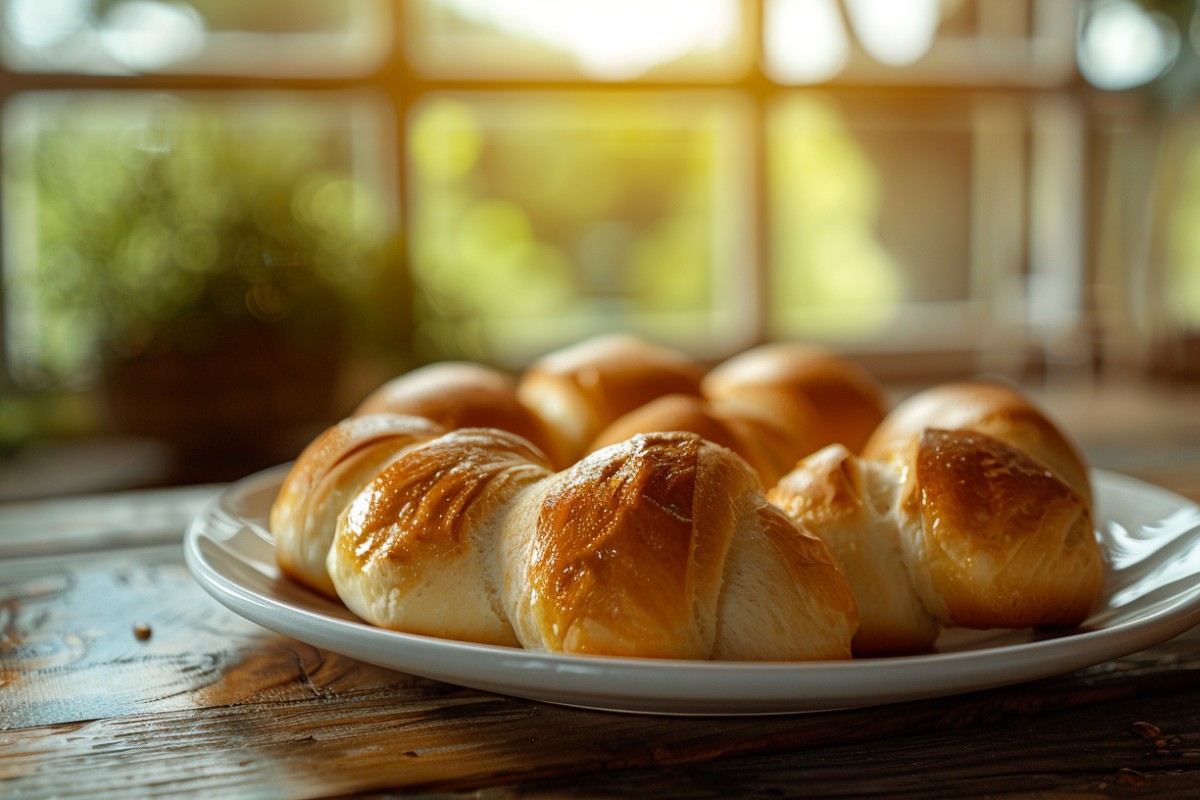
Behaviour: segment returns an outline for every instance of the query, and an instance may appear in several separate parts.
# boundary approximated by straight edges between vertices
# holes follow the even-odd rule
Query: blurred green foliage
[[[471,97],[440,96],[419,107],[409,141],[414,203],[412,268],[418,295],[416,331],[424,347],[441,355],[476,358],[504,356],[503,347],[573,338],[616,327],[632,327],[668,340],[698,344],[749,305],[755,214],[747,194],[752,144],[739,128],[740,107],[699,97],[671,104],[646,95],[481,102]],[[797,95],[769,118],[768,183],[771,219],[770,312],[778,331],[821,338],[857,338],[879,334],[904,298],[902,269],[880,240],[876,222],[884,196],[878,172],[835,107]]]
[[[246,324],[271,326],[304,343],[324,345],[343,330],[349,307],[365,341],[384,334],[373,325],[388,326],[397,314],[380,287],[396,281],[397,233],[380,197],[354,174],[349,132],[322,123],[330,109],[260,98],[254,104],[186,102],[167,97],[134,99],[90,95],[87,99],[27,106],[36,123],[10,139],[6,178],[14,195],[35,204],[23,233],[33,229],[32,249],[20,252],[10,271],[10,290],[22,298],[16,343],[28,342],[38,353],[25,364],[27,383],[71,385],[99,359],[178,351],[202,353],[228,328]]]
[[[209,31],[233,30],[238,31],[280,33],[337,30],[353,12],[352,5],[362,0],[255,0],[251,3],[244,0],[188,0],[187,4],[202,18]],[[92,0],[93,13],[99,17],[115,6],[127,0]]]
[[[1169,212],[1166,228],[1166,243],[1167,259],[1164,294],[1171,315],[1175,321],[1191,331],[1200,330],[1200,122],[1194,120],[1187,128],[1190,134],[1191,145],[1184,155],[1177,171],[1178,190]]]
[[[880,241],[876,227],[885,193],[877,169],[855,140],[837,108],[818,98],[798,95],[788,98],[775,109],[769,130],[770,184],[772,227],[772,315],[778,328],[793,336],[853,338],[877,335],[903,300],[903,277],[900,266]]]
[[[674,339],[704,335],[715,302],[713,275],[719,270],[739,269],[722,249],[721,237],[741,235],[720,218],[727,201],[716,189],[736,166],[718,114],[697,103],[683,111],[646,97],[575,97],[544,101],[516,100],[510,103],[475,103],[463,98],[439,97],[419,107],[408,143],[414,201],[412,270],[418,294],[417,332],[425,349],[440,356],[486,358],[503,355],[503,347],[567,339],[617,327],[656,328]]]

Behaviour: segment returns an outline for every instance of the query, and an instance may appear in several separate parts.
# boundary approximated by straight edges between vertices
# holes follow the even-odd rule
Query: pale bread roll
[[[907,562],[909,554],[902,532],[899,508],[900,477],[891,465],[859,459],[842,445],[830,445],[806,458],[767,493],[770,500],[826,542],[853,590],[861,624],[852,644],[856,656],[893,655],[927,650],[937,638],[940,628],[938,620],[929,612],[913,586]]]

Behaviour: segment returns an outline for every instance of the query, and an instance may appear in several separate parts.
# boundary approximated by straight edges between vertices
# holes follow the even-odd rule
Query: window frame
[[[406,26],[413,3],[400,0],[388,8],[394,38],[392,46],[373,68],[354,75],[234,75],[221,71],[91,75],[60,72],[20,72],[0,64],[0,113],[24,92],[72,90],[195,92],[295,91],[313,93],[367,90],[386,98],[393,111],[399,223],[406,230],[414,204],[404,165],[408,121],[413,110],[426,98],[441,93],[571,92],[583,95],[613,92],[734,92],[745,98],[750,138],[748,189],[750,229],[744,274],[748,319],[744,331],[721,351],[701,354],[713,360],[773,338],[769,319],[772,218],[768,182],[770,109],[791,93],[811,91],[858,97],[880,90],[961,97],[983,92],[1027,107],[1029,124],[1024,131],[1010,132],[1030,154],[1026,180],[1047,185],[1006,184],[1005,192],[1030,198],[1025,222],[1008,224],[985,241],[971,241],[981,260],[971,266],[973,283],[984,295],[984,312],[1001,317],[1018,294],[1022,303],[1017,322],[1001,319],[975,341],[928,342],[926,349],[889,350],[886,342],[836,346],[864,360],[884,377],[975,370],[981,365],[1010,371],[1026,369],[1031,350],[1069,359],[1088,328],[1087,255],[1084,251],[1086,162],[1085,92],[1075,70],[1046,55],[1047,46],[1039,40],[1009,58],[1026,60],[1026,68],[1004,72],[1004,84],[993,69],[966,71],[953,81],[920,70],[884,72],[863,66],[861,52],[846,73],[816,87],[786,85],[772,78],[763,56],[765,0],[741,0],[754,51],[744,70],[728,79],[656,79],[602,82],[575,77],[430,76],[406,59]],[[1037,296],[1014,291],[1012,284],[1030,276],[1070,301],[1067,315],[1057,318]],[[1026,251],[1007,255],[1010,263],[1020,264],[1020,276],[1009,269],[998,276],[985,269],[989,248],[1014,247],[1008,236],[1029,237]],[[1029,0],[1031,10],[1066,5],[1076,14],[1077,0]],[[1066,217],[1064,224],[1037,226],[1049,208]],[[0,381],[10,381],[6,349],[0,346]],[[6,327],[4,304],[0,302],[0,337]],[[1049,254],[1069,252],[1065,266]],[[968,298],[966,315],[979,310]],[[986,294],[999,292],[999,303]]]

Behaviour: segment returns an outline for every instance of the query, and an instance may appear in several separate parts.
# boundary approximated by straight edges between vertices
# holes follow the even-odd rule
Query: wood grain
[[[772,717],[686,718],[626,715],[566,708],[474,691],[375,667],[262,630],[218,605],[187,575],[179,543],[141,546],[129,538],[125,547],[88,548],[82,553],[0,559],[0,796],[23,798],[442,796],[505,797],[768,796],[939,797],[953,796],[1200,797],[1200,632],[1195,630],[1157,647],[1055,679],[955,697],[843,712]]]
[[[0,784],[19,795],[29,789],[60,797],[123,797],[135,775],[149,796],[253,796],[317,797],[377,790],[462,791],[514,784],[555,794],[583,785],[602,794],[628,794],[651,769],[659,779],[691,783],[690,796],[709,797],[731,788],[783,789],[799,780],[892,796],[953,785],[1022,791],[1034,775],[1042,788],[1099,789],[1130,769],[1161,785],[1196,777],[1200,764],[1200,741],[1195,709],[1200,693],[1195,639],[1181,639],[1151,653],[1060,679],[950,699],[851,712],[760,718],[682,719],[589,712],[500,697],[426,681],[298,699],[247,702],[8,731],[0,735]],[[696,784],[697,775],[714,776]]]
[[[367,688],[405,682],[408,676],[371,666],[273,634],[224,609],[200,589],[183,565],[179,544],[91,553],[84,561],[68,556],[0,561],[0,725],[2,729],[249,701],[283,701],[335,693],[344,687]]]

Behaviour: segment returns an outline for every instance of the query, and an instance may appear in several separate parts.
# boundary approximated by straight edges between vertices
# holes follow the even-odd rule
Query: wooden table
[[[378,668],[261,629],[226,610],[197,586],[182,562],[181,536],[188,519],[221,487],[198,487],[0,505],[0,797],[142,797],[271,798],[358,796],[586,797],[667,796],[698,798],[765,795],[928,797],[961,796],[1200,797],[1200,628],[1140,653],[1061,677],[943,699],[848,711],[771,717],[660,717],[576,710],[465,689]],[[1180,469],[1188,482],[1198,473]]]

